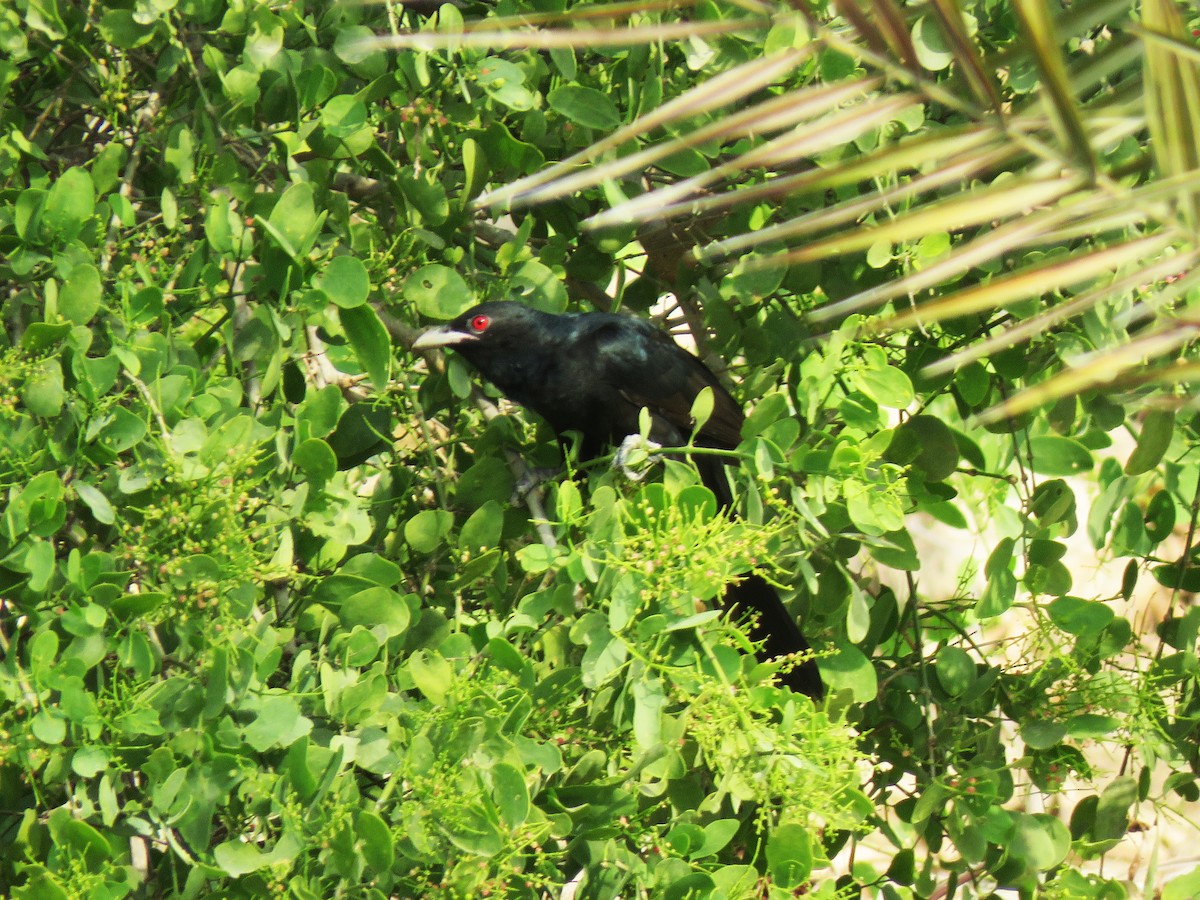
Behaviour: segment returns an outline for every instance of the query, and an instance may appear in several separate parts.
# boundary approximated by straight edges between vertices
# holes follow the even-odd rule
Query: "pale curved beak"
[[[411,346],[413,351],[423,351],[437,348],[453,346],[463,343],[477,340],[476,336],[469,333],[455,330],[447,326],[430,328],[418,336]]]

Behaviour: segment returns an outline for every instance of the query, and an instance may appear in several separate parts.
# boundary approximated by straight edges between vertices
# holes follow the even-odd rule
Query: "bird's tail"
[[[724,606],[736,618],[752,615],[755,619],[749,635],[756,642],[762,642],[759,657],[764,662],[785,655],[807,651],[810,647],[792,615],[786,608],[774,587],[758,574],[751,572],[739,582],[729,585],[723,599]],[[732,509],[733,498],[724,463],[718,456],[693,456],[703,482],[714,494],[720,509]],[[816,661],[809,659],[781,675],[782,682],[791,689],[817,700],[825,694]]]
[[[767,661],[785,655],[807,651],[810,647],[792,615],[784,605],[774,587],[758,574],[752,572],[740,581],[729,586],[724,594],[724,605],[736,619],[749,615],[754,617],[749,637],[757,643],[761,641],[760,660]],[[819,700],[825,692],[815,660],[808,659],[780,675],[780,679],[789,689]]]

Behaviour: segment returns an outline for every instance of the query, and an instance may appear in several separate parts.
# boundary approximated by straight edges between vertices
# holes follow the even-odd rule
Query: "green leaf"
[[[462,187],[462,196],[464,200],[472,199],[479,195],[486,185],[490,172],[485,151],[479,141],[474,138],[467,138],[462,142],[461,155],[464,172],[464,183]]]
[[[384,586],[374,586],[357,592],[348,597],[342,604],[339,615],[339,621],[344,629],[350,630],[357,626],[371,629],[379,626],[383,627],[389,638],[404,634],[408,629],[411,617],[408,605],[400,594]]]
[[[989,577],[983,594],[976,606],[976,612],[982,618],[990,618],[1000,615],[1009,609],[1015,601],[1017,584],[1016,576],[1009,569],[997,569]]]
[[[641,749],[648,749],[657,745],[662,739],[662,713],[666,700],[663,682],[656,678],[636,680],[631,687],[634,700],[633,730],[636,742]]]
[[[268,854],[259,851],[255,845],[238,840],[233,840],[217,845],[213,852],[215,861],[221,870],[235,877],[240,877],[272,864]]]
[[[574,123],[599,130],[610,131],[618,127],[622,122],[616,106],[610,96],[595,89],[578,85],[568,84],[551,91],[546,97],[550,108]]]
[[[366,302],[370,291],[370,281],[365,265],[355,256],[341,255],[332,258],[322,273],[315,279],[315,285],[320,289],[339,307],[350,308],[360,306]]]
[[[406,200],[419,215],[422,225],[431,228],[444,224],[449,217],[450,206],[445,187],[435,172],[429,171],[415,173],[408,170],[402,170],[397,173],[396,180],[403,192]]]
[[[711,416],[714,408],[714,394],[711,386],[705,386],[698,393],[692,403],[689,415],[692,422],[693,435],[700,432]]]
[[[34,738],[46,745],[59,745],[66,739],[67,724],[65,717],[56,710],[41,709],[33,718],[30,725],[31,732]]]
[[[832,693],[842,689],[851,691],[855,702],[863,703],[871,701],[876,697],[878,688],[876,673],[870,661],[857,646],[846,644],[838,647],[834,653],[821,659],[819,664],[822,677]]]
[[[1115,617],[1113,610],[1103,602],[1086,600],[1070,596],[1062,596],[1054,599],[1047,608],[1050,619],[1059,628],[1066,632],[1083,638],[1092,639],[1099,635]]]
[[[535,101],[534,94],[524,85],[525,77],[524,72],[514,63],[495,57],[488,57],[476,64],[475,73],[478,83],[493,100],[517,112],[524,112],[533,108]]]
[[[1070,848],[1070,834],[1066,826],[1056,817],[1045,814],[1032,815],[1019,812],[1010,812],[1014,826],[1006,854],[1012,859],[1021,860],[1030,871],[1047,871],[1062,862]]]
[[[1129,457],[1124,468],[1125,474],[1132,476],[1147,472],[1155,468],[1162,459],[1168,448],[1175,431],[1176,413],[1172,410],[1152,409],[1146,413],[1135,448]]]
[[[911,465],[923,474],[927,481],[935,482],[943,481],[956,471],[959,461],[958,445],[953,431],[940,419],[930,415],[921,414],[912,417],[896,428],[885,455],[888,460],[900,465]]]
[[[295,258],[306,252],[311,243],[315,239],[318,220],[314,205],[314,194],[312,185],[306,182],[299,182],[288,187],[274,206],[266,223],[270,226],[269,231],[277,240],[288,255]]]
[[[504,516],[502,507],[495,501],[488,501],[471,514],[461,528],[459,536],[459,547],[475,555],[483,549],[496,546],[499,542],[502,533]]]
[[[961,696],[970,689],[976,678],[976,665],[970,654],[958,647],[946,646],[938,651],[935,662],[935,669],[938,680],[945,691],[953,697]]]
[[[95,190],[91,175],[85,170],[75,166],[66,170],[50,187],[42,213],[42,222],[54,238],[71,239],[76,236],[86,221],[95,213]]]
[[[273,695],[264,699],[256,717],[245,729],[244,733],[246,742],[260,753],[275,747],[285,748],[311,731],[313,726],[312,721],[301,714],[297,699],[290,695]]]
[[[1082,472],[1090,471],[1094,463],[1091,451],[1075,440],[1055,435],[1042,435],[1030,439],[1031,460],[1032,468],[1040,474],[1059,476],[1078,474]]]
[[[1200,865],[1190,872],[1176,876],[1166,883],[1162,888],[1160,900],[1195,900],[1196,897],[1200,897]]]
[[[337,472],[337,458],[327,442],[319,438],[308,438],[298,445],[292,455],[292,461],[304,474],[307,480],[319,491]]]
[[[566,310],[568,299],[565,284],[550,268],[535,260],[527,260],[513,270],[509,278],[509,292],[512,298],[548,312],[558,313]]]
[[[406,668],[416,687],[436,705],[441,706],[445,704],[446,697],[453,682],[453,670],[445,658],[434,652],[419,649],[409,657]]]
[[[407,543],[419,553],[431,553],[441,545],[454,524],[454,515],[448,510],[422,510],[406,522],[404,528],[404,536]]]
[[[322,152],[334,158],[343,159],[358,156],[366,152],[374,143],[374,130],[369,120],[368,108],[364,102],[349,94],[342,94],[333,97],[321,107],[320,118],[322,133],[312,135],[311,143]]]
[[[809,876],[812,870],[813,854],[811,840],[807,828],[799,824],[786,824],[776,828],[770,835],[766,849],[766,856],[768,869],[776,886],[785,890],[792,890],[800,886]]]
[[[556,550],[540,543],[525,545],[517,551],[518,560],[523,570],[531,574],[538,574],[545,571],[554,565],[557,558]]]
[[[1037,750],[1050,748],[1060,743],[1067,733],[1067,728],[1064,723],[1042,720],[1028,720],[1021,724],[1020,731],[1021,737],[1029,748]]]
[[[66,398],[61,362],[54,357],[37,361],[26,380],[22,393],[22,401],[31,414],[48,418],[56,417],[60,414]]]
[[[115,510],[105,494],[91,484],[83,481],[74,482],[74,488],[81,501],[87,506],[96,520],[104,524],[113,524],[115,520]]]
[[[470,289],[457,271],[446,266],[435,264],[421,267],[406,278],[403,292],[405,299],[414,304],[421,315],[440,320],[453,319],[476,303],[475,298]]]
[[[1118,776],[1104,788],[1099,798],[1092,834],[1093,839],[1101,841],[1119,839],[1124,837],[1128,828],[1130,808],[1138,801],[1138,785],[1134,778],[1127,776]]]
[[[101,305],[102,288],[100,272],[93,264],[79,264],[71,270],[59,296],[59,311],[63,318],[77,325],[86,325],[95,315]]]
[[[70,334],[72,326],[67,323],[54,323],[35,322],[30,324],[21,337],[20,345],[22,349],[34,354],[57,345]]]
[[[594,633],[580,664],[584,685],[590,688],[597,688],[604,684],[628,659],[628,649],[624,642],[606,629]]]
[[[361,845],[363,858],[370,867],[379,873],[389,872],[395,860],[395,850],[391,830],[379,814],[370,809],[359,809],[355,820],[357,837]]]
[[[523,772],[508,763],[500,762],[491,769],[492,795],[502,822],[510,830],[516,830],[526,823],[531,808],[531,801],[528,786]]]
[[[386,329],[371,306],[365,305],[339,309],[339,319],[359,363],[366,372],[375,388],[381,392],[387,389],[390,380],[391,360],[391,343]]]
[[[694,858],[701,858],[712,855],[725,848],[741,828],[741,822],[736,819],[720,819],[704,825],[704,839],[702,845],[694,854]]]
[[[704,844],[705,838],[705,832],[700,826],[690,823],[683,823],[672,828],[666,835],[664,839],[676,855],[687,858],[691,858],[700,851]]]
[[[338,426],[339,418],[348,407],[339,387],[330,384],[317,391],[309,391],[296,411],[296,427],[297,437],[302,441],[311,437],[324,438]]]
[[[905,409],[913,402],[914,394],[912,382],[904,372],[891,365],[869,367],[858,374],[858,380],[863,392],[881,406],[897,409]]]
[[[71,759],[71,769],[83,779],[92,779],[106,769],[111,757],[109,750],[105,747],[95,746],[84,746],[76,750]]]
[[[109,9],[99,19],[99,31],[104,40],[123,50],[131,50],[151,40],[156,32],[153,24],[146,24],[135,20],[133,10],[123,9]]]

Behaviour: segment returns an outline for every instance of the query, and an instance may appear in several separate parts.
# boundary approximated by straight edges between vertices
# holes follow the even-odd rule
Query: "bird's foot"
[[[523,502],[528,495],[537,489],[543,484],[557,477],[563,470],[559,467],[535,467],[527,468],[522,476],[518,479],[514,485],[512,494],[510,498],[510,505],[517,505]]]
[[[638,434],[632,434],[625,437],[614,456],[613,467],[619,469],[628,480],[636,482],[643,479],[654,462],[654,453],[661,449],[662,445]]]

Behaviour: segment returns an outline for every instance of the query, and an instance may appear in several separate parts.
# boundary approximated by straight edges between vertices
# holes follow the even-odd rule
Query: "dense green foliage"
[[[720,30],[745,9],[704,2],[693,9],[697,32],[684,40],[568,49],[383,49],[362,39],[406,28],[457,31],[462,15],[451,6],[432,19],[396,5],[151,0],[84,7],[47,0],[20,0],[0,14],[0,272],[5,283],[0,360],[0,888],[18,897],[223,896],[785,896],[986,894],[999,884],[1032,896],[1121,898],[1126,888],[1086,866],[1122,845],[1130,819],[1156,820],[1198,797],[1196,611],[1181,600],[1200,585],[1193,538],[1200,500],[1195,411],[1168,390],[1088,391],[985,429],[974,417],[1116,335],[1101,314],[936,376],[925,368],[992,327],[982,311],[922,330],[884,335],[858,315],[815,337],[805,313],[934,262],[961,238],[941,230],[830,260],[764,268],[689,263],[692,243],[736,236],[856,193],[778,197],[672,228],[627,224],[590,232],[581,223],[643,189],[704,173],[756,139],[694,141],[638,176],[504,214],[472,209],[482,192],[536,172],[731,67],[807,40],[799,19]],[[643,482],[601,466],[547,488],[544,521],[512,501],[514,449],[536,465],[558,460],[550,435],[524,414],[499,415],[458,358],[416,359],[405,347],[419,323],[498,297],[550,308],[674,309],[750,411],[734,477],[743,516],[723,516],[686,462],[658,458]],[[738,627],[706,604],[752,566],[778,581],[818,650],[831,697],[822,709],[775,687]],[[958,121],[947,108],[925,103],[818,157],[819,166],[844,164],[904,136],[935,134]],[[864,73],[848,48],[821,47],[762,93],[775,95]],[[1000,51],[1022,38],[1004,3],[980,2],[974,12],[980,42]],[[1122,584],[1096,587],[1068,553],[1069,542],[1127,564]],[[923,65],[938,73],[954,59],[929,19],[912,29]],[[886,850],[831,879],[831,859],[856,842]],[[1070,295],[1058,290],[1005,309],[1022,320]],[[1036,72],[1019,70],[1004,90],[1035,92]],[[1134,56],[1109,76],[1118,89],[1141,71]],[[985,285],[1000,269],[982,266],[954,279]],[[1158,623],[1140,609],[1156,591],[1167,599]],[[1124,756],[1118,772],[1096,764],[1107,744]],[[653,12],[633,24],[673,22],[678,14]]]

